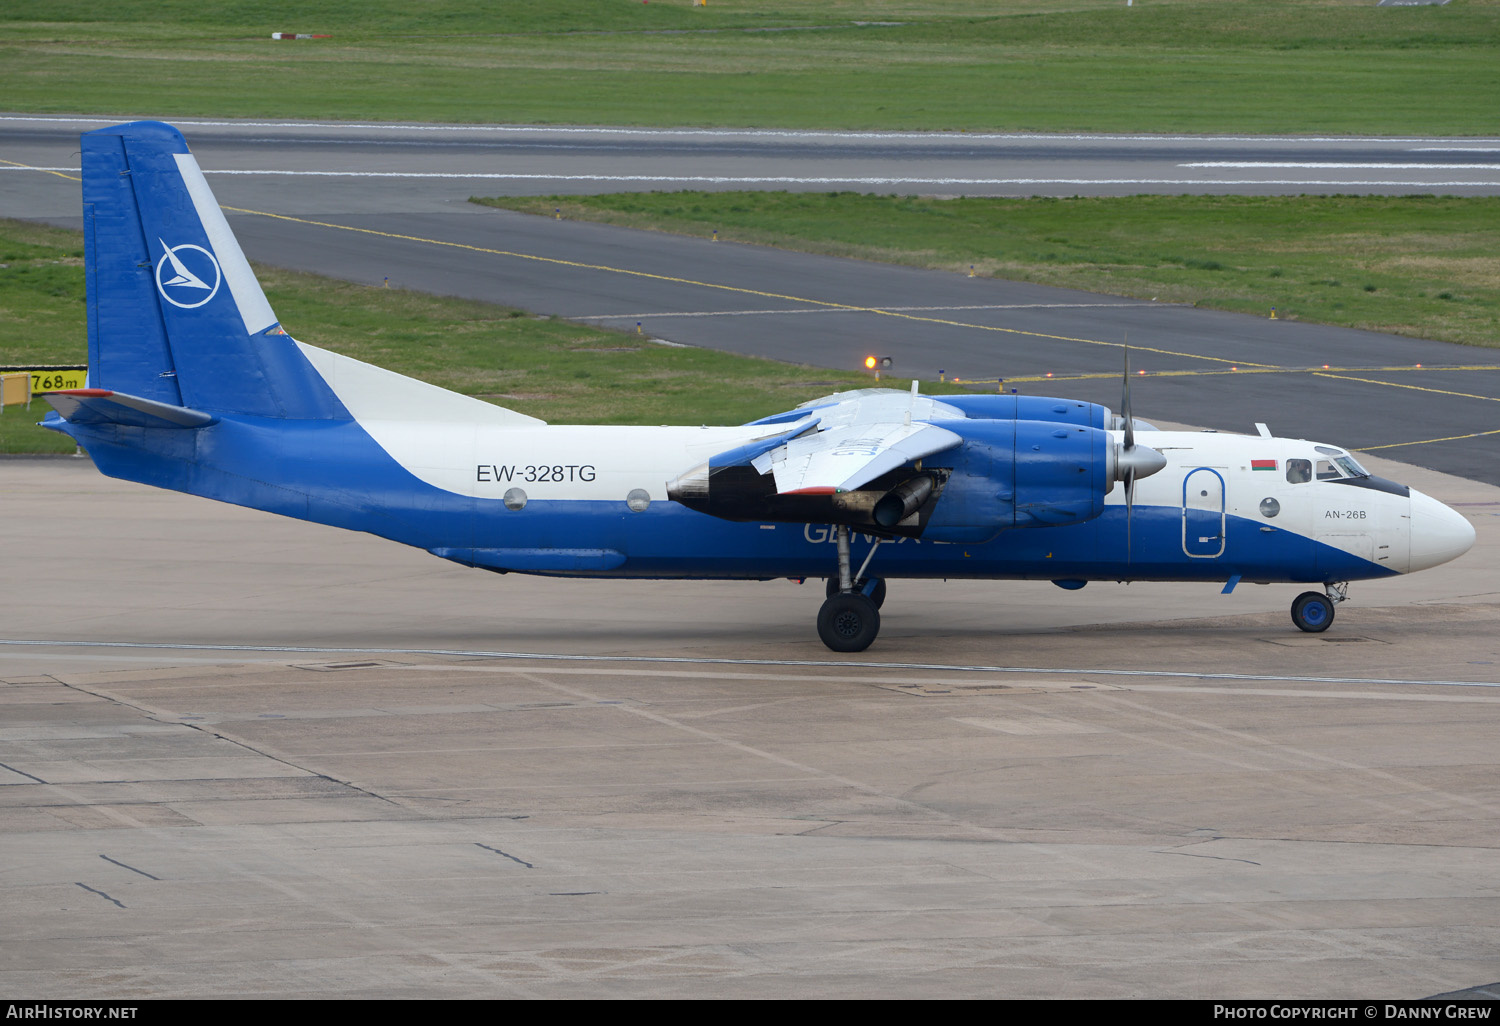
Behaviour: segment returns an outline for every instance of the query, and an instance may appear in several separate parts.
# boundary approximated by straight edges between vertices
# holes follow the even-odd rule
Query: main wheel
[[[1304,632],[1317,633],[1325,631],[1334,620],[1334,603],[1326,595],[1316,592],[1306,592],[1297,597],[1291,606],[1291,617],[1294,625]]]
[[[817,625],[820,638],[828,649],[838,652],[858,652],[868,648],[878,634],[880,623],[879,612],[872,600],[859,592],[845,594],[837,594],[825,601],[818,614]]]
[[[875,578],[867,597],[873,601],[877,609],[883,607],[887,592],[886,580],[882,578]],[[839,593],[839,583],[837,578],[828,578],[826,585],[826,598],[832,598]],[[867,580],[854,581],[855,591],[863,594],[866,586],[871,583]]]

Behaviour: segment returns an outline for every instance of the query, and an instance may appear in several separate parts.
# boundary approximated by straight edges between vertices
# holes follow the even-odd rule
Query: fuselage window
[[[1291,483],[1304,483],[1311,480],[1311,462],[1304,459],[1289,459],[1287,463],[1286,476],[1287,481]]]

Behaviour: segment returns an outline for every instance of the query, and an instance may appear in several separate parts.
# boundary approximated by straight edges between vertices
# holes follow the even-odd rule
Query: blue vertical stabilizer
[[[290,337],[284,333],[179,131],[159,122],[136,122],[83,134],[82,155],[91,385],[167,404],[215,412],[288,419],[348,419],[349,415]]]

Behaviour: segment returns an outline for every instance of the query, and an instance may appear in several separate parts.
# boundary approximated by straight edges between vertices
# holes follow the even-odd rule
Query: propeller
[[[1147,446],[1136,444],[1131,406],[1130,389],[1129,352],[1128,346],[1123,347],[1124,363],[1121,415],[1123,438],[1114,455],[1114,479],[1123,482],[1125,486],[1127,510],[1127,562],[1131,554],[1133,506],[1135,486],[1138,479],[1150,476],[1165,467],[1166,459],[1161,453]]]

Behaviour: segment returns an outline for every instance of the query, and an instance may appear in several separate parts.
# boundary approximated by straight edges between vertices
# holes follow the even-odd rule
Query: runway
[[[298,193],[380,192],[423,180],[436,195],[586,193],[658,189],[789,189],[990,195],[1119,195],[1162,192],[1258,194],[1439,192],[1489,196],[1500,192],[1500,138],[1239,136],[1055,133],[994,133],[613,128],[604,126],[460,125],[184,119],[177,121],[203,163],[217,174],[329,179],[321,183],[298,182]],[[67,168],[78,132],[127,119],[0,114],[0,135],[12,161]],[[264,185],[266,199],[295,203],[282,182]]]
[[[878,645],[855,658],[830,657],[811,628],[821,588],[788,583],[567,582],[472,572],[381,541],[101,478],[83,459],[0,460],[0,543],[18,587],[0,593],[0,830],[8,850],[0,894],[8,918],[0,981],[26,997],[900,997],[1415,998],[1492,984],[1500,953],[1493,830],[1500,794],[1493,740],[1500,712],[1499,489],[1407,468],[1379,466],[1467,512],[1478,526],[1478,546],[1458,563],[1403,580],[1357,585],[1328,636],[1299,635],[1286,620],[1292,588],[1092,585],[1078,594],[1036,584],[899,582]]]

